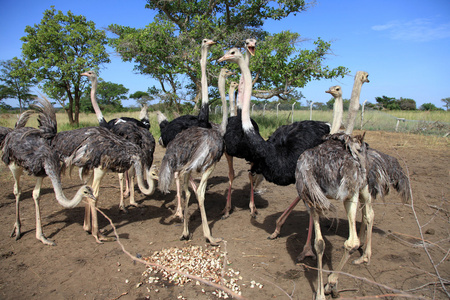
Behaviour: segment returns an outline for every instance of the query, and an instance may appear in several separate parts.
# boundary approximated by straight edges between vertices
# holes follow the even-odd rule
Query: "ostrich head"
[[[356,76],[359,80],[361,83],[365,83],[365,82],[369,83],[370,82],[368,78],[369,74],[367,72],[363,71],[358,71],[356,75]]]
[[[206,39],[206,38],[202,40],[202,44],[201,46],[203,50],[205,48],[208,49],[213,45],[217,43],[213,41],[214,40]]]
[[[225,77],[225,78],[231,76],[231,75],[235,75],[235,72],[231,71],[230,70],[226,68],[222,68],[220,74],[220,76]]]
[[[239,84],[237,82],[233,81],[230,83],[230,88],[236,89],[237,88]]]
[[[253,56],[255,55],[256,43],[257,42],[256,39],[249,38],[251,39],[246,39],[245,43],[245,47],[249,53]]]
[[[330,89],[324,92],[331,94],[334,98],[341,97],[342,97],[342,90],[340,86],[338,84],[337,86],[333,86],[329,88]]]
[[[97,80],[97,75],[95,71],[90,70],[90,71],[85,72],[79,75],[84,76],[85,76],[89,78],[91,82],[93,82]]]
[[[221,57],[218,61],[218,62],[227,61],[238,63],[239,59],[243,59],[243,56],[241,52],[238,48],[232,48],[226,52],[224,56]]]

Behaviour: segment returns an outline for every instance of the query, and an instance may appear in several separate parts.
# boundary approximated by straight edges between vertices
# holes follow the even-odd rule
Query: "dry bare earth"
[[[8,168],[1,164],[0,169],[1,186],[0,193],[0,267],[0,299],[145,299],[176,299],[182,296],[188,299],[214,299],[213,288],[191,282],[183,286],[164,281],[150,284],[143,274],[147,268],[124,254],[116,241],[99,245],[82,228],[84,209],[82,205],[72,209],[64,209],[56,203],[49,179],[45,180],[41,200],[41,209],[45,234],[56,242],[56,247],[45,246],[35,239],[35,210],[31,194],[35,181],[24,175],[21,210],[23,237],[17,241],[10,237],[15,217],[13,180]],[[301,250],[306,239],[308,218],[303,204],[299,204],[286,223],[278,240],[266,240],[275,227],[275,221],[296,195],[294,186],[280,187],[264,182],[267,192],[255,198],[259,213],[256,221],[250,217],[248,207],[249,188],[245,162],[239,159],[235,163],[237,176],[232,197],[235,210],[227,220],[221,220],[221,211],[225,205],[227,184],[227,166],[224,157],[217,166],[209,182],[206,198],[206,208],[213,236],[225,238],[229,264],[225,267],[240,272],[238,282],[243,296],[249,299],[288,299],[288,293],[294,299],[310,299],[315,289],[316,271],[294,264],[295,258]],[[367,132],[366,139],[371,146],[401,159],[411,175],[414,204],[428,246],[428,250],[442,279],[450,279],[449,248],[449,187],[450,155],[448,140],[411,135],[377,132]],[[437,299],[447,299],[441,288],[434,268],[422,245],[419,231],[411,206],[401,204],[396,194],[392,193],[384,202],[376,202],[372,261],[370,265],[345,265],[344,272],[420,296]],[[201,246],[207,248],[202,232],[200,215],[194,195],[190,207],[192,215],[190,225],[192,240],[188,242],[178,241],[182,231],[181,223],[169,221],[175,204],[175,191],[165,196],[158,191],[150,198],[138,193],[138,200],[142,201],[144,208],[129,208],[129,214],[118,213],[118,176],[110,172],[102,183],[99,207],[114,221],[124,247],[133,254],[148,257],[156,251],[173,247]],[[322,228],[326,244],[324,267],[329,270],[336,266],[343,252],[343,244],[349,231],[342,205],[338,205],[338,214],[322,221]],[[341,297],[347,298],[395,293],[387,289],[342,274],[340,281]],[[73,195],[80,184],[75,171],[73,178],[63,177],[66,194]],[[113,236],[112,228],[104,217],[100,217],[100,226],[108,236]],[[158,165],[165,150],[158,147],[154,158]],[[250,287],[252,281],[263,284],[262,288]],[[308,260],[305,265],[315,267],[315,261]],[[223,244],[219,253],[224,253],[225,249]],[[352,259],[357,257],[359,253],[354,253]]]

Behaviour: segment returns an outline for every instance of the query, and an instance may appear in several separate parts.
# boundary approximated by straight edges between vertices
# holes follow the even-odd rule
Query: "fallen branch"
[[[192,279],[221,290],[225,292],[234,298],[239,299],[245,299],[245,298],[224,286],[219,284],[214,283],[206,280],[200,277],[196,276],[174,269],[163,266],[155,263],[151,263],[137,257],[128,252],[120,241],[120,239],[115,226],[110,218],[102,211],[96,207],[95,209],[107,219],[111,225],[113,229],[114,234],[116,238],[116,241],[120,246],[123,252],[129,256],[134,261],[136,261],[148,266],[153,266],[162,269],[167,270],[165,271],[176,273],[180,275],[185,276]]]

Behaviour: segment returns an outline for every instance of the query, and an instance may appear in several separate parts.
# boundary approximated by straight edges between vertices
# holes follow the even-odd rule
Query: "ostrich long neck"
[[[151,178],[150,173],[150,168],[148,168],[147,173],[147,185],[144,179],[144,172],[142,166],[141,160],[137,160],[134,162],[134,166],[136,174],[139,189],[143,194],[147,195],[151,195],[154,193],[156,186],[154,180]]]
[[[342,96],[343,95],[339,94],[335,97],[335,101],[333,109],[333,117],[332,126],[329,134],[333,134],[338,132],[342,122],[343,114],[343,101]]]
[[[361,89],[364,82],[363,79],[364,72],[360,71],[359,70],[356,74],[351,96],[349,109],[346,128],[345,134],[352,134],[358,110],[359,110],[359,104]]]
[[[226,130],[228,119],[228,108],[225,93],[225,82],[226,78],[225,73],[221,71],[220,76],[219,74],[218,86],[222,104],[222,120],[220,128],[222,135],[224,135]]]
[[[234,103],[235,97],[235,85],[231,84],[229,90],[229,94],[230,112],[230,116],[235,116],[236,114],[235,101]]]
[[[83,198],[83,195],[81,191],[84,187],[82,187],[78,190],[73,199],[69,199],[64,195],[62,187],[59,167],[53,162],[48,160],[44,162],[44,168],[48,177],[49,177],[52,183],[56,198],[59,204],[66,208],[72,208],[76,206],[80,203]]]
[[[99,124],[100,124],[105,120],[99,107],[96,98],[96,91],[98,82],[97,78],[92,78],[91,83],[91,91],[90,93],[91,101],[93,108],[98,120]]]
[[[247,132],[254,129],[254,128],[251,122],[250,115],[250,107],[252,87],[251,80],[251,75],[250,70],[246,62],[242,58],[237,61],[241,70],[242,74],[241,78],[243,79],[242,114],[242,125],[243,129]],[[242,87],[240,85],[239,89]]]
[[[201,111],[198,118],[202,120],[200,121],[204,121],[208,122],[209,120],[209,108],[208,87],[207,76],[206,71],[207,59],[208,51],[208,47],[202,47],[201,52],[201,58],[200,62],[201,66],[201,86],[202,104]]]

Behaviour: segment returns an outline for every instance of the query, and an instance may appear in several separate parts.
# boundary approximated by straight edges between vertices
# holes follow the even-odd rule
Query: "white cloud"
[[[450,23],[438,24],[431,19],[420,18],[410,21],[404,22],[396,20],[388,22],[385,24],[372,26],[371,29],[377,31],[386,31],[391,39],[397,40],[401,40],[417,42],[426,42],[434,40],[449,38],[450,36]]]

